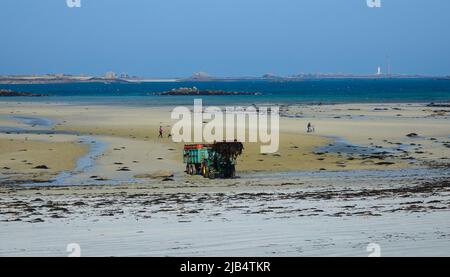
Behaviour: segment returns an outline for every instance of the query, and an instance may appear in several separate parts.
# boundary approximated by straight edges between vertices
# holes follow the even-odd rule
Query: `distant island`
[[[214,96],[223,95],[261,95],[260,93],[256,92],[238,92],[234,91],[212,90],[201,90],[194,86],[195,87],[188,88],[190,87],[182,87],[163,92],[153,93],[156,95],[165,96],[163,95],[180,96],[201,96],[216,95]]]
[[[102,83],[106,84],[119,83],[135,83],[158,82],[218,82],[241,81],[256,81],[285,82],[324,79],[415,79],[426,78],[442,80],[450,80],[450,76],[434,76],[403,74],[358,74],[336,73],[307,73],[285,76],[280,76],[270,73],[265,74],[261,76],[247,76],[223,77],[211,76],[205,72],[198,72],[188,77],[158,78],[149,78],[130,75],[124,73],[120,74],[116,74],[113,72],[108,72],[102,76],[59,74],[27,75],[0,75],[0,84],[50,84],[73,83]]]
[[[47,96],[49,95],[41,94],[37,94],[25,92],[18,92],[10,90],[0,89],[0,97],[40,97]]]
[[[127,83],[130,81],[114,76],[97,77],[93,76],[78,76],[62,74],[47,74],[43,75],[24,75],[4,76],[0,76],[0,84],[50,84],[73,83]]]

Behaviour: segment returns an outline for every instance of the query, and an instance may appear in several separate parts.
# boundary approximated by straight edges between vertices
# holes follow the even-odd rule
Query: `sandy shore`
[[[154,180],[142,185],[54,187],[10,187],[0,192],[0,225],[0,256],[67,256],[66,246],[72,242],[81,246],[83,256],[235,256],[368,256],[367,247],[371,242],[380,245],[382,256],[450,256],[450,217],[450,188],[448,171],[400,171],[382,173],[348,174],[322,173],[314,175],[270,175],[263,178],[257,176],[219,182],[195,178],[189,181],[164,183]]]
[[[77,143],[71,138],[66,138],[66,140],[59,140],[55,141],[50,137],[23,135],[7,135],[7,136],[0,134],[0,167],[2,171],[1,177],[3,183],[23,183],[44,182],[50,180],[62,172],[71,171],[76,168],[77,160],[89,151],[89,146]]]
[[[185,175],[181,155],[182,144],[173,143],[169,138],[157,139],[159,124],[169,131],[172,124],[169,107],[80,106],[49,103],[0,103],[0,246],[0,256],[67,255],[66,248],[67,243],[80,243],[86,256],[161,255],[179,256],[224,255],[288,256],[293,255],[328,255],[367,256],[366,245],[377,242],[382,248],[382,255],[450,255],[449,185],[450,130],[449,109],[429,108],[422,104],[365,104],[314,106],[283,106],[280,122],[280,149],[276,154],[261,155],[257,144],[247,144],[237,166],[239,178],[227,180],[211,180]],[[315,125],[315,134],[305,133],[308,121]],[[164,171],[168,176],[161,178],[148,178],[152,173]]]
[[[246,143],[244,152],[239,160],[238,168],[240,172],[342,170],[392,169],[420,165],[424,162],[446,162],[450,154],[449,141],[450,127],[447,123],[448,113],[437,113],[421,104],[348,104],[346,105],[314,106],[283,106],[280,124],[280,148],[276,154],[260,155],[258,144]],[[26,103],[0,105],[1,122],[5,128],[19,126],[24,127],[24,123],[14,119],[14,116],[24,116],[48,119],[55,123],[48,130],[54,132],[51,141],[57,140],[65,132],[77,136],[92,136],[109,144],[106,150],[96,160],[96,167],[91,173],[95,175],[122,176],[121,180],[128,180],[136,175],[146,174],[162,169],[166,169],[180,175],[185,171],[180,155],[183,144],[173,143],[170,138],[157,139],[159,124],[169,131],[174,122],[170,118],[171,107],[121,107],[99,106],[79,106],[56,104]],[[61,152],[61,156],[80,156],[82,152],[77,152],[69,147]],[[308,122],[312,122],[316,130],[315,134],[307,134],[305,129]],[[11,164],[2,165],[18,173],[24,169]],[[386,155],[371,155],[374,149],[389,151]],[[39,153],[43,160],[35,163],[45,164],[47,155],[54,155],[50,153]],[[352,146],[362,146],[368,151],[365,155],[360,148],[353,149]],[[2,137],[7,140],[10,135],[3,133]],[[411,133],[416,133],[417,137],[406,137]],[[30,128],[40,128],[36,126]]]

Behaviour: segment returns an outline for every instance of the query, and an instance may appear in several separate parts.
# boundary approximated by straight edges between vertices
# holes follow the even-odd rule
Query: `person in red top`
[[[159,128],[159,134],[158,138],[163,138],[163,129],[161,125]]]

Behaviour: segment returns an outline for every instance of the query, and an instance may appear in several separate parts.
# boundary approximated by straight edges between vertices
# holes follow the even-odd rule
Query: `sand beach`
[[[0,102],[0,108],[0,222],[0,255],[27,256],[67,255],[65,245],[73,242],[81,244],[86,256],[128,256],[267,255],[340,255],[367,256],[366,245],[371,242],[380,244],[387,255],[450,255],[447,239],[450,235],[449,204],[450,109],[428,107],[422,103],[386,104],[281,105],[279,152],[261,155],[258,144],[247,143],[237,165],[238,179],[212,180],[185,175],[181,152],[184,144],[174,142],[166,136],[158,138],[159,125],[168,131],[174,122],[170,118],[171,107],[145,107],[85,105],[33,102]],[[314,125],[315,133],[305,132],[308,121]],[[215,235],[219,230],[227,232],[220,239]]]

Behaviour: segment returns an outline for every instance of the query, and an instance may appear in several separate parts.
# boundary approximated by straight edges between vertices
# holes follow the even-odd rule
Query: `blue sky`
[[[71,9],[66,6],[66,0],[0,0],[0,74],[81,73],[100,75],[107,71],[125,72],[142,76],[155,77],[188,76],[197,71],[204,71],[216,76],[261,75],[268,72],[283,75],[311,72],[375,73],[377,65],[385,66],[386,56],[390,57],[393,72],[444,75],[450,74],[450,0],[381,0],[383,7],[378,9],[367,8],[366,0],[82,0],[82,7]]]

